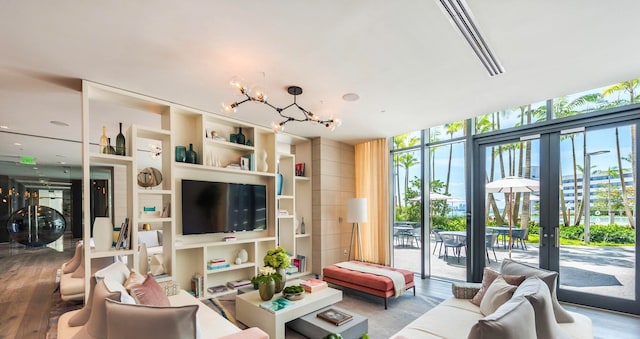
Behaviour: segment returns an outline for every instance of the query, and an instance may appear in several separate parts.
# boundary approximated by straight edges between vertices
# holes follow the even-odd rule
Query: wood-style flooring
[[[65,252],[58,252],[49,248],[30,249],[18,244],[0,244],[0,338],[46,338],[52,306],[52,296],[57,286],[55,281],[57,269],[73,256],[74,241],[68,238],[64,243]],[[594,334],[596,338],[609,339],[640,338],[640,318],[616,313],[574,306],[566,305],[572,311],[583,313],[592,319],[594,326]],[[444,299],[451,296],[450,282],[431,279],[417,280],[416,292]],[[377,322],[385,319],[376,319]],[[371,307],[381,306],[376,304]]]

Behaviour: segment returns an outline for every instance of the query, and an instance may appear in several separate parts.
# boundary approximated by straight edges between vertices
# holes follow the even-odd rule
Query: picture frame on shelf
[[[300,177],[304,177],[305,173],[305,163],[296,163],[295,166],[295,175]]]

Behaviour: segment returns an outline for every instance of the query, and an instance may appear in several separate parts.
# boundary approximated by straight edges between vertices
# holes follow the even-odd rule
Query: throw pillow
[[[487,267],[484,268],[483,276],[482,285],[480,289],[471,300],[469,301],[479,307],[487,289],[491,284],[500,274],[500,273],[493,270]],[[501,275],[507,283],[517,286],[525,280],[525,275]]]
[[[130,305],[124,304],[111,300],[106,300],[106,321],[109,329],[108,334],[108,339],[135,338],[194,338],[198,337],[197,331],[197,317],[198,305],[191,305],[175,307],[162,307],[138,305]]]
[[[74,255],[72,259],[65,263],[63,270],[63,273],[66,274],[74,272],[78,267],[79,266],[81,261],[81,257],[83,254],[83,248],[82,241],[78,241],[76,245]]]
[[[134,299],[128,292],[123,285],[110,279],[111,278],[105,278],[103,280],[106,286],[110,292],[120,292],[120,298],[118,299],[117,300],[123,303],[130,304],[135,304],[136,302]]]
[[[170,306],[169,300],[165,293],[163,288],[156,281],[151,274],[148,274],[143,284],[136,286],[131,289],[131,293],[135,300],[137,304],[147,305],[154,306]]]
[[[521,274],[527,277],[536,276],[540,278],[548,287],[551,294],[552,304],[553,309],[556,320],[559,323],[569,323],[574,321],[573,317],[565,310],[562,307],[559,303],[556,292],[557,279],[558,273],[553,271],[544,270],[536,267],[513,261],[509,259],[504,259],[502,263],[500,273],[505,274]]]
[[[500,307],[493,313],[479,320],[471,329],[467,339],[502,338],[537,339],[535,325],[535,319],[534,310],[530,303],[523,297],[514,297]]]
[[[120,299],[120,292],[110,292],[102,280],[96,283],[94,294],[91,302],[92,304],[91,313],[87,322],[72,338],[73,339],[95,338],[102,339],[106,339],[107,337],[106,310],[105,299]]]
[[[146,278],[135,270],[131,270],[129,276],[126,280],[124,284],[124,287],[130,292],[133,287],[139,285],[140,285],[144,282]]]
[[[503,278],[499,276],[493,281],[487,290],[484,296],[480,305],[480,312],[485,316],[495,312],[500,306],[509,300],[512,296],[517,287],[513,285],[508,284]]]
[[[115,261],[115,262],[106,267],[95,272],[95,276],[97,281],[99,281],[103,279],[108,278],[113,281],[123,284],[129,276],[130,270],[127,265],[120,261]]]
[[[571,338],[557,323],[553,313],[551,297],[548,287],[540,278],[534,276],[525,280],[517,289],[514,293],[514,297],[524,297],[530,302],[534,310],[535,316],[535,327],[538,338],[570,339]]]
[[[81,326],[85,324],[88,320],[90,316],[92,307],[92,302],[96,284],[96,280],[95,277],[90,277],[90,289],[89,296],[85,304],[82,309],[69,319],[68,324],[71,327]]]

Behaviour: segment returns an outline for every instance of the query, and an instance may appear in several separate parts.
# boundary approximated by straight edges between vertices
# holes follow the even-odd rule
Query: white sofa
[[[192,336],[179,335],[180,338],[244,338],[269,339],[268,334],[258,328],[251,328],[242,330],[184,290],[180,290],[174,295],[167,296],[171,306],[160,306],[132,305],[137,301],[128,294],[124,286],[129,283],[125,277],[130,273],[128,267],[119,261],[94,274],[100,280],[92,279],[92,290],[90,294],[90,299],[83,309],[68,312],[61,315],[58,321],[58,330],[57,335],[59,339],[72,338],[105,338],[126,333],[125,337],[148,337],[149,330],[161,331],[165,329],[185,332],[180,327],[187,327],[195,323]],[[184,318],[185,309],[195,310],[195,318]],[[168,332],[161,332],[153,336],[158,338],[174,336]],[[116,313],[111,309],[109,304],[115,304],[121,310]],[[144,297],[152,294],[147,290],[140,296]],[[116,300],[116,304],[107,300]],[[197,307],[188,307],[193,304]],[[158,318],[153,317],[158,314]]]
[[[547,296],[546,303],[542,302],[544,313],[535,303],[536,298],[522,297],[527,294],[525,284],[537,283],[533,279],[543,281],[530,270],[529,274],[519,273],[528,277],[518,288],[522,287],[523,291],[515,289],[514,296],[497,309],[493,314],[483,315],[480,307],[469,301],[480,288],[481,284],[455,283],[452,286],[454,296],[446,300],[412,322],[391,337],[395,339],[434,338],[500,338],[504,339],[513,338],[549,338],[544,329],[540,329],[540,324],[546,321],[548,326],[559,329],[560,335],[555,335],[550,337],[559,338],[592,339],[593,335],[591,319],[583,315],[562,309],[559,316],[554,313],[554,308],[561,307],[557,300],[551,301],[556,296],[549,289],[545,282],[539,283],[546,290]],[[557,322],[556,317],[564,317],[563,322]],[[490,329],[486,332],[480,334],[482,327]],[[538,270],[546,275],[550,271]],[[574,319],[567,323],[567,316]],[[514,265],[512,261],[508,264]]]

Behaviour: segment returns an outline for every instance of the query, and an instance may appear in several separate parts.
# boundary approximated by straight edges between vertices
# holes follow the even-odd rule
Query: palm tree
[[[464,127],[465,123],[463,119],[462,121],[458,121],[450,123],[445,125],[447,134],[449,134],[451,140],[453,139],[453,135]],[[451,171],[451,167],[453,148],[453,144],[449,144],[448,167],[445,184],[445,190],[444,194],[449,196],[449,188]]]

